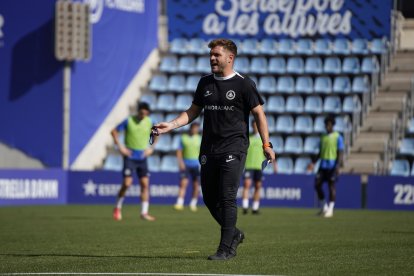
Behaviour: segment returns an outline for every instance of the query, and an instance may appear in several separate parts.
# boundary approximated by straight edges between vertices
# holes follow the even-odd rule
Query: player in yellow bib
[[[129,117],[116,127],[111,133],[115,143],[118,147],[120,152],[124,157],[123,178],[122,186],[119,192],[116,204],[113,213],[113,218],[116,220],[122,220],[122,215],[121,211],[126,191],[133,184],[133,170],[137,173],[141,190],[141,218],[145,220],[152,221],[156,219],[148,213],[149,207],[149,173],[147,165],[147,157],[153,153],[155,143],[150,147],[148,147],[151,130],[153,123],[149,116],[150,112],[150,106],[146,103],[143,102],[138,105],[138,111],[137,115]],[[125,134],[125,140],[123,144],[119,139],[119,132],[122,132],[123,130]]]
[[[252,214],[259,214],[260,200],[260,195],[263,179],[264,181],[261,165],[265,157],[263,153],[262,145],[262,141],[258,131],[256,122],[253,119],[252,125],[253,134],[249,138],[250,145],[249,146],[245,165],[244,180],[244,184],[242,196],[242,202],[243,214],[247,214],[249,206],[249,195],[252,179],[254,182],[254,190],[252,208]],[[273,162],[274,171],[277,172],[276,162]]]
[[[190,203],[190,210],[194,212],[197,211],[197,206],[199,191],[199,178],[200,174],[199,167],[199,161],[198,161],[200,149],[201,141],[201,137],[199,133],[199,123],[195,122],[191,124],[190,129],[188,134],[182,134],[180,144],[176,154],[180,170],[180,183],[179,192],[176,204],[174,205],[174,209],[180,211],[184,209],[184,199],[188,182],[188,178],[192,177],[191,178],[193,186],[193,190],[192,199]]]

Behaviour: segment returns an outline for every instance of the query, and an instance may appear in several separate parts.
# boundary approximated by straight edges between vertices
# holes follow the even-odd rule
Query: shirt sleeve
[[[250,110],[251,110],[257,106],[259,105],[263,105],[264,103],[264,101],[258,92],[255,84],[252,80],[248,79],[246,79],[245,82],[244,97],[246,102],[249,109]]]
[[[202,83],[202,79],[200,79],[199,83],[198,83],[196,91],[194,95],[193,101],[193,105],[194,104],[198,106],[203,108],[204,106],[203,95],[203,91],[202,87],[203,87]]]
[[[125,119],[124,121],[119,124],[116,128],[117,131],[120,132],[125,131],[127,127],[128,123],[128,119]]]
[[[339,135],[338,138],[337,149],[341,151],[345,150],[344,149],[344,141],[342,135]]]

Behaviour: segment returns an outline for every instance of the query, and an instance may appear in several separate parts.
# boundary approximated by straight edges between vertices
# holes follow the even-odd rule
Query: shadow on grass
[[[132,255],[104,255],[82,254],[73,254],[51,253],[0,253],[0,256],[19,257],[64,257],[87,258],[123,258],[146,259],[205,259],[205,256],[187,256],[183,255],[177,256],[154,256]]]

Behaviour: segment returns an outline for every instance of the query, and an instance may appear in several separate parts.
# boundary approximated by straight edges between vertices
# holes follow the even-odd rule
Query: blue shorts
[[[122,172],[123,176],[126,177],[132,176],[134,170],[135,171],[136,171],[138,178],[147,177],[149,176],[149,172],[146,159],[140,160],[135,160],[125,157],[124,158],[124,164]]]
[[[264,179],[263,175],[262,170],[253,170],[247,169],[249,170],[245,170],[244,175],[244,179],[247,179],[252,178],[254,182],[255,181],[263,181]]]
[[[200,171],[198,166],[196,167],[189,167],[187,165],[185,170],[180,172],[180,178],[183,179],[191,177],[191,178],[193,181],[198,179],[200,175]]]

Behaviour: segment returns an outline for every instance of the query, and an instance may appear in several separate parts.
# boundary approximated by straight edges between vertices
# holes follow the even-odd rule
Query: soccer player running
[[[321,208],[319,214],[326,218],[333,217],[333,212],[336,199],[336,189],[335,185],[341,167],[343,163],[343,158],[344,142],[341,134],[334,130],[335,120],[334,116],[328,116],[325,120],[326,133],[321,136],[319,156],[320,162],[319,169],[316,175],[315,182],[315,187]],[[325,197],[322,185],[327,181],[329,188],[329,203],[325,201]]]
[[[243,214],[247,214],[249,206],[249,194],[252,181],[253,179],[254,183],[254,190],[252,208],[252,214],[256,215],[259,214],[260,200],[260,195],[262,184],[263,179],[263,175],[262,171],[261,164],[265,158],[262,148],[262,142],[258,130],[256,122],[253,119],[252,124],[253,133],[249,138],[250,144],[248,149],[245,167],[244,178],[244,185],[242,195],[242,202]],[[277,172],[276,162],[273,163],[274,172]]]
[[[116,205],[113,211],[113,218],[116,220],[122,220],[122,207],[126,192],[133,182],[133,171],[136,171],[139,181],[141,192],[141,219],[149,221],[154,221],[155,217],[149,215],[149,173],[147,165],[147,157],[153,153],[155,143],[150,147],[148,147],[149,139],[151,133],[151,129],[153,125],[152,121],[149,116],[150,112],[150,108],[148,104],[144,102],[138,104],[138,113],[134,116],[130,116],[110,132],[114,141],[123,157],[124,164],[122,172],[123,176],[123,182],[118,194]],[[125,140],[123,144],[119,138],[119,132],[125,131]]]
[[[209,260],[226,260],[236,256],[237,247],[244,240],[244,233],[236,228],[237,216],[237,206],[236,197],[240,180],[244,167],[247,149],[249,144],[248,137],[249,129],[249,114],[252,113],[257,123],[263,146],[263,150],[266,158],[274,162],[275,154],[269,141],[269,137],[266,117],[262,107],[263,101],[259,94],[253,81],[246,76],[241,75],[233,70],[233,66],[237,53],[237,47],[233,41],[225,39],[217,39],[209,42],[210,54],[210,63],[212,74],[202,77],[199,82],[195,93],[192,105],[188,109],[173,120],[156,125],[160,134],[165,133],[192,122],[204,108],[204,122],[199,161],[201,165],[201,184],[203,195],[203,199],[211,214],[221,227],[221,239],[216,253],[208,257]]]
[[[190,210],[194,212],[197,211],[197,206],[199,191],[199,178],[200,174],[199,169],[199,163],[198,158],[200,150],[201,138],[199,134],[199,123],[193,122],[190,127],[189,133],[181,135],[180,145],[176,152],[178,162],[180,170],[180,180],[178,197],[173,209],[180,211],[184,209],[184,198],[186,193],[186,189],[188,184],[188,179],[190,176],[192,181],[193,187],[193,191],[192,198],[190,204]]]

